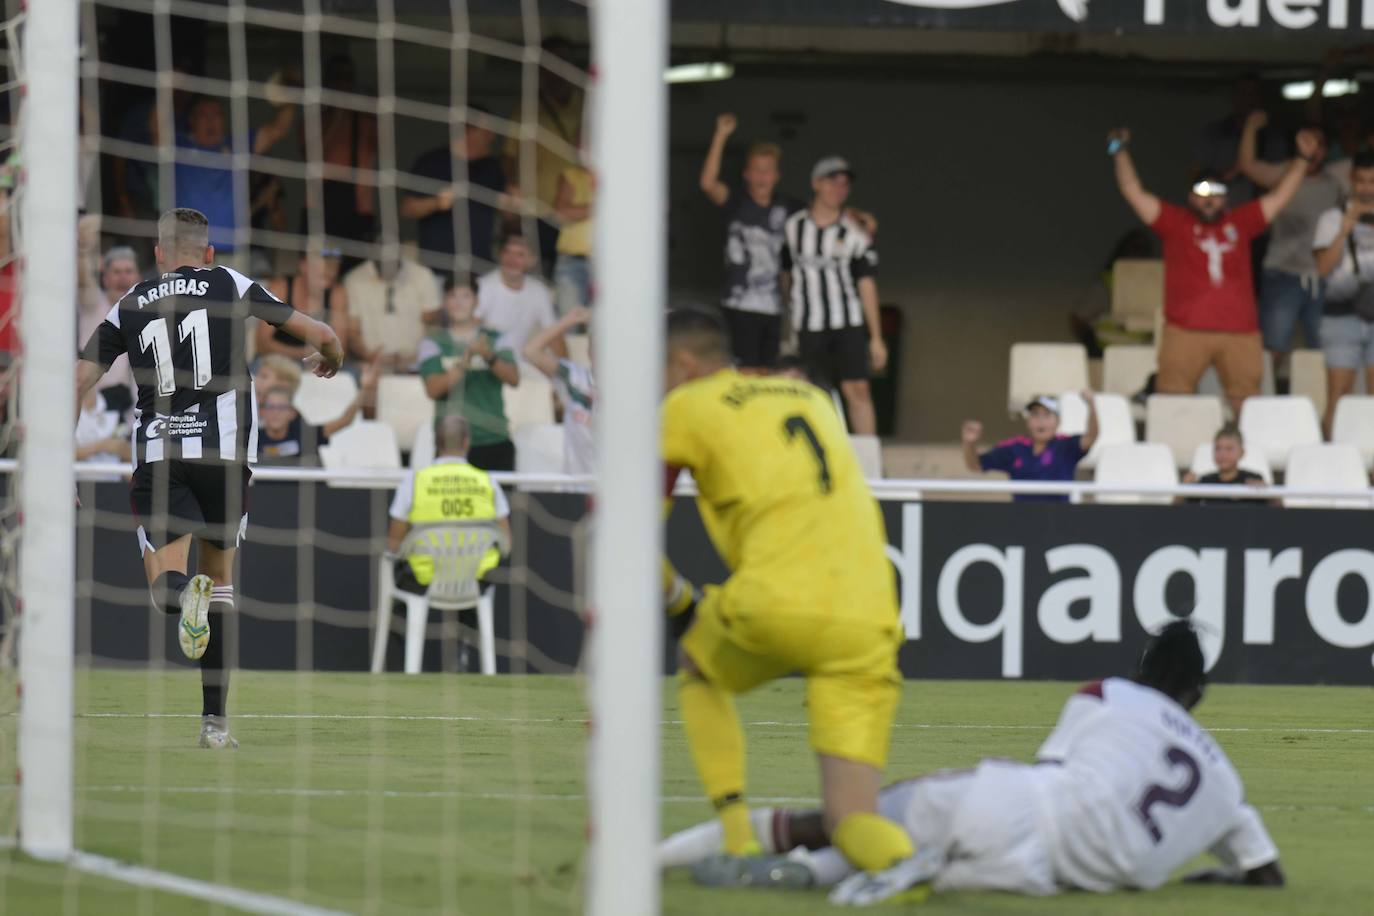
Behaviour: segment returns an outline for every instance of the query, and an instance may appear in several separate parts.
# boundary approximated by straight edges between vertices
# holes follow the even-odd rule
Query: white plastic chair
[[[545,474],[560,474],[564,472],[565,463],[564,446],[564,430],[561,424],[548,423],[535,425],[523,425],[515,428],[512,435],[516,456],[516,473]]]
[[[1238,463],[1239,468],[1257,474],[1268,484],[1273,484],[1273,472],[1262,451],[1247,449]],[[1212,441],[1198,444],[1189,468],[1190,472],[1199,478],[1216,472],[1217,468],[1213,458],[1213,446]]]
[[[1136,442],[1136,430],[1130,402],[1125,396],[1113,394],[1095,394],[1094,400],[1099,422],[1099,434],[1096,442],[1080,463],[1080,467],[1091,469],[1096,467],[1103,448],[1112,444]],[[1066,392],[1060,397],[1061,411],[1060,434],[1065,435],[1082,435],[1087,429],[1087,406],[1078,392]]]
[[[849,439],[858,459],[860,467],[865,478],[869,480],[881,479],[883,476],[881,443],[879,437],[867,435],[850,435]]]
[[[520,368],[520,384],[514,387],[506,386],[502,388],[505,413],[512,430],[523,426],[549,424],[554,422],[553,388],[548,379],[536,369],[523,363]]]
[[[415,375],[384,375],[378,380],[376,411],[376,419],[392,427],[399,442],[412,442],[419,428],[433,425],[435,412],[434,401],[428,397],[422,378]]]
[[[1225,421],[1222,402],[1217,397],[1206,395],[1152,395],[1147,399],[1145,441],[1165,444],[1172,452],[1176,467],[1189,467],[1199,444],[1210,443]]]
[[[1142,390],[1157,367],[1155,348],[1150,345],[1111,345],[1104,348],[1103,363],[1103,389],[1105,393],[1118,394],[1130,398]]]
[[[1263,451],[1272,468],[1278,472],[1287,469],[1289,453],[1298,446],[1319,444],[1323,441],[1317,414],[1311,399],[1299,396],[1276,396],[1272,397],[1253,397],[1245,400],[1239,420],[1239,427],[1244,437],[1247,450]]]
[[[1374,396],[1347,395],[1337,402],[1332,424],[1332,435],[1331,439],[1333,443],[1353,445],[1360,449],[1362,459],[1366,468],[1374,467]]]
[[[306,424],[322,426],[340,417],[355,400],[359,388],[352,375],[346,372],[339,372],[333,378],[324,379],[307,372],[301,375],[301,383],[292,402]]]
[[[1324,355],[1320,349],[1300,349],[1292,352],[1290,356],[1290,395],[1305,396],[1312,400],[1319,416],[1324,416],[1327,405],[1327,382]]]
[[[1118,259],[1113,265],[1112,299],[1111,312],[1129,331],[1147,331],[1152,329],[1156,314],[1163,309],[1164,277],[1164,267],[1161,259]]]
[[[359,421],[335,434],[327,445],[319,447],[322,465],[327,469],[344,470],[365,468],[370,469],[393,469],[402,467],[400,452],[394,431],[389,425],[375,421]],[[353,488],[370,486],[369,482],[363,479],[331,478],[326,482],[330,487]]]
[[[1089,387],[1089,373],[1086,349],[1080,344],[1040,343],[1016,343],[1010,348],[1009,365],[1008,411],[1017,417],[1032,397],[1070,390],[1082,390]]]
[[[1361,490],[1369,494],[1369,476],[1359,449],[1350,444],[1307,444],[1294,447],[1289,454],[1285,484],[1292,487]],[[1349,509],[1370,508],[1371,502],[1370,495],[1361,497],[1324,499],[1320,498],[1285,497],[1284,506],[1291,508],[1332,508]]]
[[[433,564],[433,576],[425,595],[396,590],[394,582],[394,558],[382,556],[378,570],[379,588],[377,616],[371,671],[377,674],[384,669],[387,644],[391,629],[393,599],[401,599],[406,605],[404,668],[406,674],[420,673],[430,607],[450,611],[477,609],[480,663],[482,675],[494,675],[496,671],[493,616],[494,599],[492,589],[482,593],[478,571],[487,552],[504,539],[496,521],[450,522],[415,526],[407,535],[397,552],[396,557],[428,556]]]
[[[1163,443],[1118,443],[1104,447],[1096,467],[1095,482],[1102,484],[1156,486],[1174,486],[1179,481],[1172,451]],[[1174,500],[1171,495],[1149,495],[1130,493],[1097,494],[1096,502],[1106,504],[1168,504]]]
[[[436,442],[434,428],[432,424],[421,425],[416,431],[410,449],[408,466],[415,469],[427,467],[434,462],[436,454]]]

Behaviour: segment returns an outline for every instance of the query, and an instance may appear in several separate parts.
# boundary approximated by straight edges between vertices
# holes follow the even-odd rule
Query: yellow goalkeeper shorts
[[[896,614],[888,621],[789,613],[786,609],[767,609],[758,613],[732,608],[732,590],[728,581],[724,587],[708,587],[681,645],[706,680],[733,693],[742,693],[795,671],[805,675],[811,747],[818,753],[884,768],[887,758],[891,728],[900,692],[897,652],[903,637]]]

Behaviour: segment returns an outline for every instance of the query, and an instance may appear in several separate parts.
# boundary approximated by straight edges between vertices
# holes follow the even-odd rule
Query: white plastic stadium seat
[[[1177,484],[1178,478],[1173,456],[1168,446],[1158,443],[1118,443],[1104,448],[1098,461],[1095,476],[1096,483],[1153,486],[1168,486]],[[1095,502],[1115,504],[1166,504],[1174,501],[1171,495],[1146,495],[1129,493],[1097,494]]]
[[[1267,483],[1273,483],[1273,473],[1262,451],[1247,449],[1238,464],[1239,468],[1259,475]],[[1210,441],[1197,445],[1189,470],[1199,478],[1217,471],[1213,456],[1213,446]]]
[[[481,672],[485,675],[496,674],[493,614],[494,589],[481,593],[477,572],[484,555],[502,536],[495,522],[454,522],[418,526],[410,531],[397,552],[399,556],[425,555],[432,559],[434,566],[433,578],[425,595],[395,591],[393,559],[379,558],[378,576],[379,592],[371,671],[377,674],[384,669],[387,644],[391,632],[392,600],[398,598],[406,604],[404,671],[408,674],[420,673],[430,608],[455,611],[477,608]]]
[[[330,439],[329,445],[321,447],[321,460],[324,467],[331,469],[349,470],[354,469],[392,469],[401,467],[401,456],[394,431],[386,424],[375,421],[360,421],[340,431]],[[366,486],[366,481],[341,478],[327,481],[330,486],[344,488]]]
[[[1359,448],[1366,468],[1374,467],[1374,396],[1347,395],[1337,402],[1332,424],[1332,435],[1331,439],[1333,443],[1353,445]]]
[[[376,418],[392,427],[396,434],[397,441],[408,443],[413,441],[419,428],[434,425],[434,402],[426,393],[423,380],[417,375],[383,375],[378,382],[376,410]]]
[[[1369,495],[1369,477],[1359,450],[1356,446],[1344,444],[1308,444],[1295,447],[1290,452],[1285,482],[1287,486],[1303,488],[1341,489],[1363,490],[1366,494],[1362,497],[1321,499],[1317,498],[1285,497],[1284,507],[1317,508],[1368,508],[1372,505]]]
[[[527,424],[515,428],[513,435],[516,457],[516,473],[543,474],[562,474],[565,468],[564,443],[564,430],[561,424],[548,423],[535,425]]]
[[[417,469],[426,467],[434,462],[436,454],[436,442],[433,424],[427,424],[417,428],[409,453],[408,467]]]
[[[565,337],[568,350],[568,358],[572,361],[585,366],[591,364],[590,336],[585,334],[570,334]]]
[[[1097,394],[1094,399],[1099,421],[1099,438],[1079,465],[1087,470],[1096,467],[1103,448],[1112,444],[1136,442],[1136,430],[1130,403],[1125,396],[1113,394]],[[1087,429],[1087,406],[1078,392],[1066,392],[1060,397],[1061,409],[1060,433],[1064,435],[1082,435]]]
[[[1156,314],[1163,309],[1164,269],[1162,259],[1118,259],[1113,265],[1111,314],[1130,331],[1147,331],[1152,329]]]
[[[1324,416],[1327,405],[1327,383],[1324,356],[1321,350],[1311,349],[1300,349],[1292,352],[1290,356],[1290,395],[1305,396],[1311,399],[1319,416]]]
[[[1089,386],[1088,358],[1085,348],[1080,344],[1042,343],[1015,343],[1010,349],[1009,368],[1008,411],[1018,417],[1026,404],[1035,396],[1070,390],[1083,390]]]
[[[1216,397],[1204,395],[1152,395],[1147,400],[1145,441],[1166,444],[1172,452],[1176,467],[1189,467],[1199,443],[1210,444],[1224,422],[1222,402]]]
[[[1111,345],[1104,348],[1103,365],[1103,389],[1105,393],[1118,394],[1130,398],[1144,388],[1151,374],[1156,371],[1157,361],[1154,347],[1150,345]]]
[[[1252,397],[1245,401],[1238,423],[1248,449],[1263,451],[1271,466],[1278,472],[1287,468],[1288,453],[1298,446],[1320,444],[1322,440],[1320,426],[1314,405],[1308,398],[1297,396],[1277,396],[1273,397]]]
[[[849,439],[858,459],[864,478],[870,480],[881,479],[883,475],[881,442],[877,436],[861,435],[851,435]]]
[[[534,367],[522,363],[520,367],[520,384],[514,387],[506,386],[502,388],[506,416],[513,431],[523,426],[550,424],[554,422],[553,388],[548,379]]]
[[[325,379],[304,371],[301,378],[301,383],[293,400],[293,404],[305,422],[311,425],[321,426],[340,417],[355,400],[358,390],[356,380],[348,372],[339,372],[333,378]]]

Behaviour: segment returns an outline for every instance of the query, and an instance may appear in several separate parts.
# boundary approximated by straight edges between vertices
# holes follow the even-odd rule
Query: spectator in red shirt
[[[1142,186],[1129,152],[1130,131],[1118,129],[1111,134],[1118,188],[1132,209],[1162,240],[1165,269],[1165,325],[1159,346],[1156,390],[1161,393],[1187,394],[1196,392],[1197,384],[1209,365],[1215,365],[1233,411],[1238,415],[1245,398],[1259,393],[1263,362],[1249,245],[1292,200],[1319,151],[1320,137],[1306,129],[1297,135],[1298,157],[1289,164],[1280,182],[1265,196],[1228,210],[1227,185],[1219,175],[1205,174],[1191,186],[1186,208],[1162,201]]]

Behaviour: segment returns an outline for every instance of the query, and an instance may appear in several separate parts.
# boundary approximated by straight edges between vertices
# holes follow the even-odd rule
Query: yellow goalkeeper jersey
[[[662,408],[662,451],[668,466],[690,469],[699,490],[698,502],[708,533],[732,573],[728,586],[742,611],[803,616],[848,616],[867,619],[896,619],[897,613],[894,574],[885,556],[886,534],[880,511],[865,481],[842,422],[828,394],[810,384],[785,378],[744,376],[730,368],[680,386],[668,394]]]

